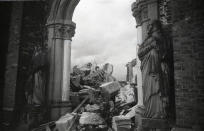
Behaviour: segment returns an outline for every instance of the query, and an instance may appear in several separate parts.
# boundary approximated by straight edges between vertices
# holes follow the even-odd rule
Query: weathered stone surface
[[[170,129],[170,127],[168,121],[163,119],[157,119],[145,118],[141,118],[142,123],[142,127],[147,128],[148,128],[152,129],[150,128],[155,129],[153,128],[160,129]]]
[[[91,105],[89,104],[85,106],[85,110],[89,112],[95,112],[99,110],[100,108],[100,106],[96,104]]]
[[[114,81],[112,82],[105,83],[100,86],[102,90],[102,94],[103,93],[105,97],[110,98],[111,97],[119,91],[121,87],[119,83],[120,82]]]
[[[81,115],[80,120],[79,118],[79,123],[83,125],[100,125],[104,124],[104,119],[97,114],[97,113],[83,112]]]
[[[130,86],[132,85],[127,85],[124,87],[120,88],[119,94],[115,97],[115,102],[119,102],[122,104],[120,105],[127,104],[131,103],[136,102],[136,96],[138,95],[135,95],[134,89],[135,88]]]
[[[55,122],[56,126],[56,130],[61,131],[66,131],[67,129],[71,124],[73,120],[74,116],[74,115],[67,113],[67,114],[63,116],[58,120]]]
[[[116,131],[130,131],[131,127],[131,119],[127,117],[123,116],[116,116],[112,118],[112,128]]]

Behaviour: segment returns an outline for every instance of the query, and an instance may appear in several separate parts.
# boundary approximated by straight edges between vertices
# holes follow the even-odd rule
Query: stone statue
[[[148,27],[148,36],[140,46],[138,52],[138,56],[141,61],[142,80],[143,94],[143,98],[145,109],[144,113],[144,117],[149,118],[166,118],[167,116],[167,110],[169,103],[168,92],[169,94],[169,68],[165,60],[166,60],[168,47],[167,44],[165,37],[163,34],[162,27],[160,21],[156,20],[154,20]]]
[[[45,50],[37,52],[36,52],[32,58],[31,63],[32,67],[31,68],[30,74],[26,82],[25,96],[26,96],[28,106],[30,107],[28,113],[29,111],[29,128],[33,128],[36,127],[45,120],[44,117],[46,110],[46,101],[45,96],[46,98],[46,91],[45,93],[46,88],[47,76],[47,65],[48,67],[47,58],[47,51]]]
[[[113,65],[108,63],[106,63],[103,67],[103,69],[105,73],[105,82],[117,81],[116,80],[116,78],[112,76],[113,72]]]
[[[137,59],[133,59],[132,61],[127,63],[126,65],[127,69],[127,73],[126,80],[131,83],[134,83],[134,76],[133,71],[133,67],[135,67],[137,63]]]

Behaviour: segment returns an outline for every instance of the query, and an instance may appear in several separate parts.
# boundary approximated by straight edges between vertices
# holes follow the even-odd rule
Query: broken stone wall
[[[184,127],[194,128],[197,126],[203,127],[204,123],[204,36],[204,30],[203,32],[204,26],[204,11],[203,4],[202,0],[172,0],[172,11],[173,33],[174,66],[175,86],[175,90],[176,112],[176,122],[177,126]]]

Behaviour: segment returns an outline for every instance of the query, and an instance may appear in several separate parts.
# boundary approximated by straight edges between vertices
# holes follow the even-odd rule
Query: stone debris
[[[103,125],[105,122],[103,118],[97,113],[85,112],[84,111],[81,115],[80,120],[79,118],[79,123],[82,125]]]
[[[56,122],[56,129],[59,131],[66,131],[66,128],[70,126],[73,120],[74,116],[73,114],[67,113],[67,114],[63,116],[57,121]]]
[[[90,105],[91,104],[87,104],[85,107],[85,110],[88,112],[96,112],[100,110],[100,106],[96,104]]]
[[[104,96],[105,97],[108,99],[112,98],[115,94],[117,94],[121,87],[119,83],[120,82],[115,81],[111,82],[105,83],[100,86],[102,91],[102,93]]]
[[[115,131],[130,131],[131,127],[132,127],[132,123],[130,118],[123,116],[114,116],[112,120],[112,127],[114,130]]]
[[[135,95],[134,88],[130,85],[129,84],[127,85],[126,86],[122,88],[121,87],[119,92],[117,96],[116,94],[115,101],[116,102],[118,102],[122,104],[127,104],[132,103],[136,101],[136,96]]]
[[[81,107],[75,113],[76,118],[72,114],[68,116],[68,114],[61,118],[58,122],[60,122],[61,128],[65,128],[65,124],[68,130],[69,128],[71,119],[74,119],[77,126],[75,128],[80,131],[87,131],[91,130],[96,131],[101,130],[106,131],[110,131],[114,129],[116,131],[124,131],[132,129],[132,118],[135,114],[135,110],[134,106],[136,102],[136,96],[134,86],[126,83],[122,83],[114,79],[108,79],[112,77],[113,67],[111,64],[107,64],[101,69],[97,68],[97,70],[91,70],[92,68],[84,67],[80,68],[74,65],[73,72],[71,75],[71,89],[72,93],[70,93],[71,100],[76,100],[76,97],[79,101],[85,98],[88,98],[88,100],[79,106]],[[74,105],[78,105],[75,102]],[[70,128],[73,130],[73,127]]]

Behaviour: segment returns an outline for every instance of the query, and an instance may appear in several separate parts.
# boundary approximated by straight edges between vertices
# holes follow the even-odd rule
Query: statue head
[[[113,65],[108,63],[106,63],[103,67],[103,69],[106,73],[111,75],[113,72]]]
[[[136,66],[137,62],[137,59],[136,58],[132,60],[131,63],[133,67]]]

